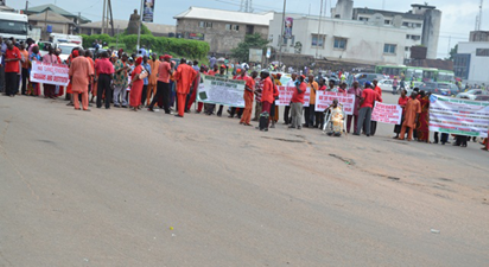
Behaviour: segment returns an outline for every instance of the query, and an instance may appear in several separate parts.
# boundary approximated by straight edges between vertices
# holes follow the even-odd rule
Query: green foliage
[[[260,36],[261,35],[256,33],[254,34],[246,35],[245,38],[244,42],[239,43],[237,47],[231,50],[232,54],[232,57],[236,59],[241,62],[245,62],[249,60],[249,49],[252,48],[260,48],[264,49],[268,43],[268,40],[264,39]]]
[[[151,31],[144,25],[144,22],[141,27],[141,35],[153,35]],[[123,35],[127,35],[127,28],[126,28],[123,33]]]
[[[154,52],[161,54],[165,53],[169,54],[182,56],[186,57],[190,59],[199,59],[204,58],[208,53],[210,49],[209,44],[203,41],[190,40],[186,39],[182,39],[163,37],[155,37],[151,35],[141,35],[140,41],[140,45],[152,50]],[[120,42],[124,43],[127,49],[134,51],[136,47],[137,43],[137,35],[127,35],[120,38]]]
[[[456,45],[450,50],[449,54],[449,58],[446,59],[451,60],[453,61],[455,56],[458,52],[458,44]]]
[[[106,42],[107,44],[111,43],[116,42],[116,39],[115,38],[108,35],[109,34],[105,34],[89,35],[81,34],[81,35],[83,39],[83,47],[86,48],[92,47],[94,40],[101,40],[102,42]]]

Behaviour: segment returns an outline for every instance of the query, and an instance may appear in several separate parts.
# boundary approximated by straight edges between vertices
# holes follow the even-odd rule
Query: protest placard
[[[277,86],[277,87],[279,91],[279,99],[274,102],[278,106],[289,106],[290,103],[293,95],[296,89],[295,87]],[[307,86],[306,92],[304,96],[304,107],[308,107],[309,105],[311,92],[311,88]]]
[[[244,108],[245,106],[244,98],[243,98],[245,87],[245,82],[241,80],[230,80],[226,78],[222,77],[218,77],[205,75],[201,75],[203,78],[203,82],[199,86],[197,97],[199,102],[217,104],[227,105],[233,107],[237,107]]]
[[[351,94],[338,93],[334,92],[326,91],[319,91],[319,89],[316,93],[316,99],[315,112],[322,112],[331,105],[334,99],[338,99],[339,104],[343,105],[344,112],[348,115],[352,115],[354,110],[355,100],[355,95]]]
[[[489,102],[474,101],[463,99],[439,96],[440,95],[433,95],[430,97],[429,120],[429,127],[430,131],[452,134],[469,136],[484,137],[484,138],[488,136],[489,119]]]
[[[373,121],[397,125],[395,124],[400,124],[402,116],[402,109],[400,105],[394,104],[387,104],[379,102],[375,102],[375,106],[372,112],[371,119]]]
[[[40,62],[34,61],[32,63],[32,68],[31,72],[30,77],[31,82],[56,85],[63,86],[67,86],[70,80],[69,77],[69,68],[67,65],[57,64],[48,64]]]

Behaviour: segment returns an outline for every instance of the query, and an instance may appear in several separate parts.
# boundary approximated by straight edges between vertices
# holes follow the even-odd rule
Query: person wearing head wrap
[[[130,89],[131,87],[130,94],[129,103],[130,107],[132,107],[134,111],[138,111],[141,101],[141,96],[144,84],[144,81],[140,76],[142,72],[142,67],[141,65],[143,61],[142,57],[138,57],[136,60],[135,64],[135,68],[131,76],[131,82],[129,85]]]
[[[296,86],[292,96],[291,103],[291,109],[292,117],[291,126],[288,127],[290,128],[294,128],[301,129],[302,112],[304,103],[304,99],[305,93],[307,89],[307,85],[305,82],[305,77],[306,76],[302,75],[298,78],[298,83],[296,83]]]
[[[273,92],[273,83],[270,77],[270,75],[268,71],[262,71],[260,75],[261,77],[261,82],[262,94],[261,98],[262,108],[262,113],[270,114],[271,106],[272,102],[274,101]],[[268,126],[267,124],[267,128],[260,130],[267,131],[268,131]],[[270,116],[269,119],[270,121]]]
[[[79,98],[80,93],[82,97],[82,106],[84,111],[89,111],[88,106],[88,87],[91,77],[94,73],[93,69],[90,64],[89,60],[83,56],[79,56],[77,49],[73,53],[73,59],[70,66],[69,74],[71,78],[72,87],[74,106],[75,109],[80,109]]]
[[[375,101],[379,101],[382,102],[382,98],[373,90],[370,82],[365,82],[365,88],[362,92],[362,95],[360,99],[360,106],[358,123],[354,135],[360,135],[361,128],[365,128],[365,133],[369,138],[371,127],[371,116]]]
[[[158,76],[157,78],[159,67],[161,63],[160,61],[159,61],[156,53],[153,53],[151,58],[152,59],[148,61],[151,71],[151,73],[148,78],[148,82],[146,98],[147,102],[146,105],[149,106],[151,101],[151,96],[155,97],[157,93],[157,88]]]
[[[195,79],[198,73],[190,65],[186,64],[186,60],[182,57],[180,64],[175,72],[174,77],[177,83],[177,88],[176,92],[177,94],[177,98],[178,114],[175,116],[183,118],[185,110],[186,98],[190,91],[190,87],[192,83]]]

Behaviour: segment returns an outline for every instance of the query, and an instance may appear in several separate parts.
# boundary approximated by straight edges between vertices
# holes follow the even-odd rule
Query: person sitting
[[[330,136],[334,135],[335,136],[340,137],[344,129],[344,113],[342,109],[338,104],[338,100],[334,98],[332,105],[328,108],[331,113],[330,118],[332,125],[332,131],[327,133]]]

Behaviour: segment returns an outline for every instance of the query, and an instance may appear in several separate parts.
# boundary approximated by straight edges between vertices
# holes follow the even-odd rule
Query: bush
[[[140,41],[140,45],[152,50],[154,52],[161,54],[165,53],[175,55],[184,56],[188,58],[195,59],[205,58],[209,52],[210,48],[209,44],[203,41],[190,40],[186,39],[182,39],[163,37],[155,37],[151,35],[141,35]],[[125,45],[128,50],[135,50],[137,43],[137,35],[126,35],[121,38],[120,41],[125,44]]]
[[[81,35],[83,39],[83,47],[86,49],[90,47],[92,47],[94,41],[97,40],[101,40],[102,42],[106,42],[107,44],[111,43],[116,42],[116,39],[115,38],[108,35],[109,34],[105,34],[89,35],[81,34]]]

